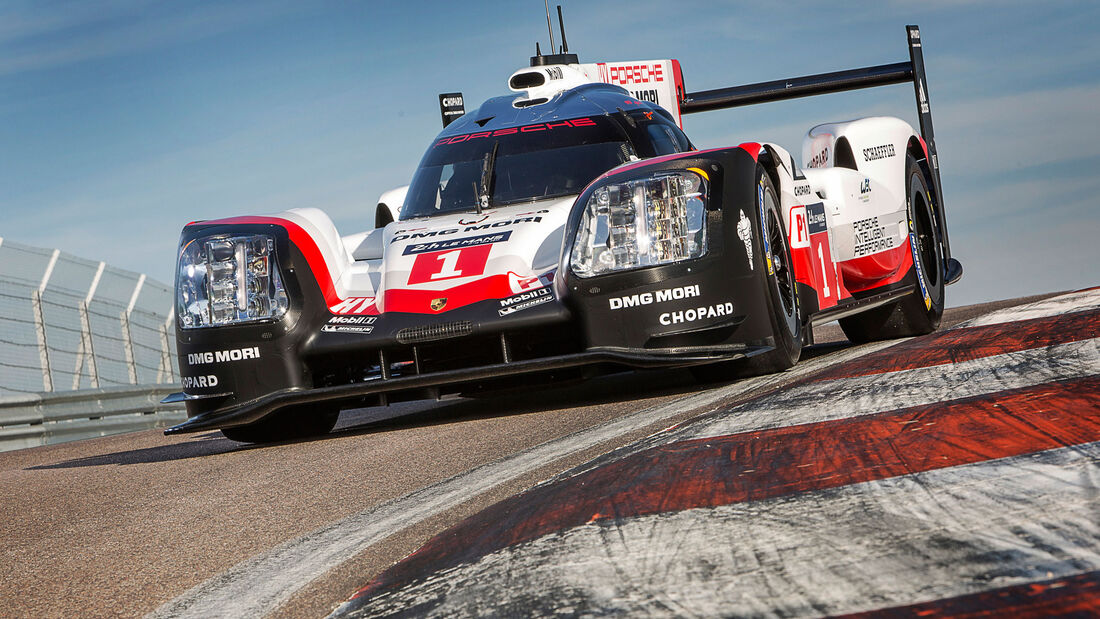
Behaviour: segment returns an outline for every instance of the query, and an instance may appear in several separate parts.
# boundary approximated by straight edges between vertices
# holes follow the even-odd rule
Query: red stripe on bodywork
[[[713,152],[729,150],[728,146],[727,147],[688,151],[639,160],[639,161],[617,167],[603,174],[590,183],[586,188],[591,186],[608,177],[619,174],[639,168],[647,166],[685,158],[689,158]]]
[[[682,71],[679,61],[673,58],[671,62],[675,87],[675,95],[676,115],[680,128],[683,129],[682,116],[680,110],[681,106],[680,103],[686,95]]]
[[[488,299],[501,299],[515,294],[511,289],[508,275],[493,275],[444,290],[394,289],[386,290],[383,295],[382,312],[400,312],[437,314]],[[446,298],[446,304],[438,311],[431,309],[432,300]]]
[[[1037,619],[1049,617],[1094,617],[1100,614],[1100,571],[1093,571],[1072,576],[996,589],[958,597],[840,616],[850,619],[899,618],[935,618],[950,617],[960,619],[998,617],[1011,617],[1015,619]]]
[[[748,502],[1004,458],[1100,440],[1100,376],[1081,380],[1052,383],[947,403],[941,403],[852,418],[674,443],[633,454],[559,483],[540,486],[495,505],[431,540],[420,550],[382,575],[356,595],[361,596],[458,564],[472,561],[500,549],[592,522]]]
[[[867,256],[852,259],[837,263],[848,292],[859,292],[897,283],[904,279],[913,265],[912,254],[908,237],[906,237],[902,244],[895,248]]]
[[[336,292],[329,267],[315,241],[308,233],[294,222],[282,218],[255,216],[242,216],[217,220],[194,222],[203,225],[232,225],[263,224],[276,225],[284,228],[287,232],[290,240],[304,256],[322,292],[327,307],[331,307],[341,301]]]
[[[816,380],[826,380],[871,375],[966,361],[1002,354],[1100,337],[1100,310],[1089,311],[992,325],[972,327],[938,332],[901,343],[816,375]]]
[[[620,166],[602,174],[586,186],[585,190],[606,178],[642,167],[681,159],[694,157],[714,152],[730,150],[730,147],[724,147],[701,150],[688,151],[655,157]],[[761,145],[754,143],[746,143],[738,146],[752,156],[756,161]]]
[[[762,148],[759,143],[750,143],[746,142],[739,145],[738,147],[746,151],[756,162],[758,159],[759,152]]]

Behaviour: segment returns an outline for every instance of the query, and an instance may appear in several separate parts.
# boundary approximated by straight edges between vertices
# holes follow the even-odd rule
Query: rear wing
[[[909,24],[906,28],[910,60],[895,63],[704,91],[685,94],[679,103],[680,115],[832,93],[909,82],[913,83],[921,135],[926,145],[935,196],[936,216],[940,223],[945,255],[946,283],[952,283],[961,277],[962,268],[958,261],[951,259],[938,161],[919,26]]]

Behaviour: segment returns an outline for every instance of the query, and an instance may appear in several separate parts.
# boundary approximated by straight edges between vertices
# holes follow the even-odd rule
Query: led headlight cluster
[[[222,235],[195,239],[185,245],[180,254],[176,284],[177,300],[177,312],[182,328],[228,325],[281,317],[287,311],[288,299],[276,265],[274,239],[267,235]]]
[[[705,215],[706,205],[706,182],[698,173],[685,171],[663,171],[648,177],[619,183],[608,183],[595,188],[587,201],[571,254],[572,271],[583,278],[614,271],[671,263],[702,256],[706,251]]]

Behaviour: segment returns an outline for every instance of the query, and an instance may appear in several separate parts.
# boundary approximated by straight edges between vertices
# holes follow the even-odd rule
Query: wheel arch
[[[793,159],[789,153],[781,148],[772,144],[763,144],[758,157],[758,162],[770,179],[777,193],[781,213],[780,223],[790,245],[791,216],[792,208],[803,205],[801,201],[794,197],[794,185],[796,181],[805,182],[804,176],[795,166]],[[813,268],[794,258],[795,251],[793,246],[790,250],[792,259],[791,267],[795,277],[797,304],[800,320],[804,327],[809,324],[810,319],[817,310],[817,292],[805,282],[814,280]]]
[[[909,138],[906,149],[906,153],[915,159],[924,176],[925,183],[927,188],[931,189],[933,205],[932,212],[937,233],[942,242],[944,236],[943,223],[940,219],[939,212],[939,206],[940,198],[939,193],[935,190],[935,186],[931,168],[928,162],[926,151],[921,139],[915,133]]]
[[[790,155],[775,145],[769,144],[763,144],[758,156],[757,161],[765,171],[777,193],[777,197],[780,203],[780,207],[785,211],[790,205],[787,196],[793,196],[793,170],[787,170],[784,160],[791,161]],[[789,234],[790,226],[785,213],[781,213],[785,216],[780,217],[780,222],[784,228],[784,232]]]

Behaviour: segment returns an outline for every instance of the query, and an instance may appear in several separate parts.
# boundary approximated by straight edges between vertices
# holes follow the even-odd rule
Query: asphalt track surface
[[[722,385],[699,386],[685,371],[646,372],[612,376],[547,392],[519,393],[486,400],[419,403],[344,413],[335,433],[321,439],[256,447],[235,443],[213,433],[168,438],[151,431],[0,454],[0,517],[4,524],[0,613],[9,616],[258,616],[315,616],[327,614],[365,585],[359,597],[340,608],[342,614],[388,612],[419,599],[441,614],[472,611],[424,593],[423,583],[482,583],[494,560],[516,565],[597,547],[601,531],[574,525],[582,509],[547,529],[525,524],[480,546],[465,556],[444,543],[506,503],[553,491],[584,505],[584,494],[574,495],[577,477],[621,467],[605,489],[610,497],[642,486],[622,463],[639,460],[675,472],[673,464],[644,460],[662,446],[695,447],[717,441],[738,454],[754,431],[778,433],[774,441],[809,449],[783,456],[790,470],[814,469],[823,480],[840,474],[814,455],[812,440],[788,428],[812,423],[815,434],[850,440],[828,415],[802,419],[821,379],[859,381],[844,408],[892,428],[878,413],[926,404],[985,394],[975,381],[953,381],[947,391],[914,398],[901,387],[885,395],[874,381],[881,369],[907,363],[918,372],[909,388],[922,393],[919,370],[948,364],[974,376],[990,371],[982,359],[1002,360],[983,338],[954,343],[955,359],[927,359],[917,340],[854,347],[829,327],[817,330],[818,343],[792,372]],[[864,477],[804,488],[797,494],[807,518],[839,518],[857,511],[870,535],[862,550],[889,539],[896,528],[870,526],[892,516],[886,506],[910,502],[899,487],[883,487],[871,506],[858,496],[836,498],[833,512],[812,509],[813,492],[835,492],[903,475],[934,502],[960,496],[956,489],[985,474],[1011,487],[1035,488],[1033,505],[1012,514],[1027,521],[1028,508],[1062,513],[1075,531],[1054,540],[1032,531],[1033,543],[1055,547],[1062,561],[1031,565],[1016,581],[1061,583],[1027,590],[1038,600],[1048,591],[1095,591],[1098,566],[1096,447],[1063,435],[1020,475],[973,467],[963,449],[950,468],[863,467]],[[1048,331],[1020,331],[1016,351],[1053,350],[1073,362],[1053,363],[1046,357],[1016,359],[1017,369],[991,371],[1035,377],[1012,382],[1015,398],[1095,396],[1097,321],[1072,325],[1077,335],[1047,342]],[[660,557],[637,555],[639,545],[627,541],[692,525],[675,520],[706,506],[722,524],[754,532],[744,541],[798,539],[798,532],[773,521],[762,523],[742,508],[731,485],[732,496],[703,505],[689,492],[674,509],[640,508],[615,521],[622,544],[611,555],[619,565],[644,565]],[[964,550],[947,548],[927,561],[947,572],[928,596],[879,596],[877,608],[898,600],[951,599],[964,604],[968,590],[952,586],[950,566]],[[860,588],[834,586],[839,599],[832,606],[791,598],[790,611],[860,611],[850,600],[876,592],[873,573],[861,573]],[[1096,316],[1097,292],[1086,292],[1053,310],[1015,311],[1009,320],[1043,326],[1065,312]],[[813,558],[834,555],[844,535],[789,544],[799,549],[798,565],[822,568]],[[985,496],[991,534],[1015,535],[1025,525],[1000,515],[1004,507],[995,494]],[[947,311],[944,327],[1004,308],[1040,300],[1029,298]],[[1075,479],[1079,490],[1083,476],[1092,498],[1069,506],[1059,502],[1068,490],[1040,483],[1043,479]],[[677,606],[646,608],[642,589],[615,598],[622,610],[677,613]],[[527,599],[530,609],[578,611],[597,598],[578,594],[553,607]],[[803,577],[785,560],[781,573],[757,572],[765,585],[776,587]],[[703,612],[740,594],[728,589],[729,597],[698,598],[679,610]],[[771,422],[753,425],[754,416],[725,414],[755,400]],[[1001,450],[984,458],[999,462],[1031,452],[995,441]],[[793,501],[794,491],[754,498],[753,509],[766,509],[770,501]],[[959,425],[983,411],[960,409],[936,423]],[[1020,428],[999,426],[993,420],[982,431],[1011,437]],[[1026,391],[1071,383],[1078,391],[1039,394]],[[594,581],[615,579],[596,568],[584,572]],[[707,553],[684,540],[683,555]],[[515,591],[539,589],[517,577]],[[991,549],[989,557],[1000,557],[1015,549]],[[533,549],[550,538],[562,543]],[[703,467],[708,449],[697,449]],[[1005,320],[993,314],[991,329]],[[915,561],[911,570],[932,569]],[[988,595],[972,604],[992,604]]]

